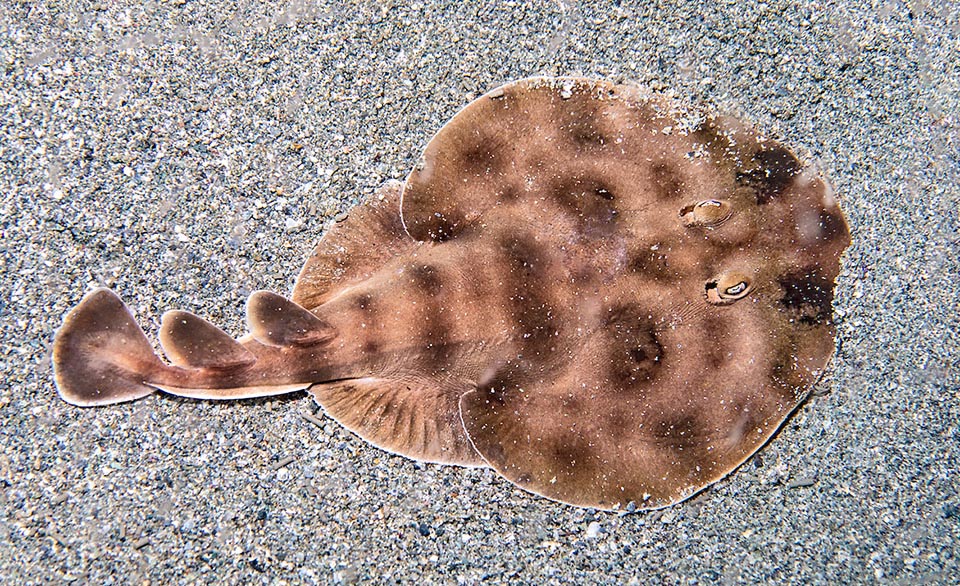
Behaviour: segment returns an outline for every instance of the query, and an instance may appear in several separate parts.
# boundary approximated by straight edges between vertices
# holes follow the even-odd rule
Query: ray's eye
[[[748,295],[752,289],[751,283],[748,277],[740,273],[733,272],[722,275],[715,279],[708,282],[705,287],[705,293],[708,302],[715,305],[728,305]]]
[[[680,216],[685,225],[693,227],[714,227],[719,225],[726,221],[732,214],[732,207],[728,201],[723,200],[709,199],[685,206],[680,211]]]

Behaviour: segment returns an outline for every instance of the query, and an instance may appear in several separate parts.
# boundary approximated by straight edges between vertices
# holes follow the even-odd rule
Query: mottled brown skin
[[[290,300],[260,292],[247,304],[251,335],[236,342],[191,313],[170,312],[161,327],[161,342],[173,366],[160,362],[121,302],[105,289],[91,293],[67,318],[55,342],[54,365],[61,394],[70,403],[93,406],[138,398],[158,388],[180,395],[214,399],[260,396],[306,388],[331,417],[379,447],[420,460],[467,465],[488,465],[522,488],[573,505],[612,509],[634,502],[638,508],[657,508],[681,501],[730,472],[760,447],[806,396],[833,352],[832,295],[841,253],[850,241],[847,226],[826,182],[783,146],[728,118],[706,116],[689,128],[690,113],[644,95],[635,87],[578,79],[529,79],[504,86],[468,105],[439,132],[404,185],[390,184],[325,235],[302,271]]]

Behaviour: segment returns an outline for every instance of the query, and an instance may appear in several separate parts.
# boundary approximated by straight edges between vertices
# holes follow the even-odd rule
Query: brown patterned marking
[[[414,285],[418,291],[430,297],[435,297],[443,291],[444,281],[439,271],[435,266],[417,263],[409,267],[408,271]]]
[[[550,354],[557,344],[558,326],[558,318],[552,306],[544,300],[543,296],[534,292],[531,287],[516,291],[511,297],[512,316],[517,326],[517,331],[521,333],[519,344],[525,355],[534,356],[546,356]]]
[[[444,276],[437,266],[420,262],[414,262],[406,266],[406,273],[409,277],[406,290],[401,293],[402,298],[416,301],[413,323],[408,325],[411,338],[411,345],[420,349],[415,359],[418,365],[431,375],[437,375],[450,367],[454,353],[451,336],[456,330],[453,313],[448,309],[455,300],[444,294]]]
[[[581,231],[593,238],[614,232],[617,228],[618,211],[615,203],[616,195],[606,182],[598,178],[570,175],[558,177],[550,188],[550,196],[578,223]]]
[[[749,168],[737,172],[736,180],[739,184],[754,188],[757,192],[757,203],[763,205],[768,203],[785,189],[803,169],[797,157],[783,146],[777,144],[768,148],[762,148],[755,153],[752,158],[753,165]]]
[[[361,347],[364,354],[370,356],[375,355],[382,350],[382,345],[379,340],[375,337],[376,333],[368,337],[363,343]]]
[[[368,317],[368,319],[372,316],[378,313],[376,302],[375,302],[371,293],[359,293],[355,295],[353,303],[358,311],[359,310],[363,315]]]
[[[546,258],[544,249],[530,235],[512,235],[508,233],[500,237],[500,249],[504,255],[509,273],[516,278],[525,282],[546,277],[548,273],[546,265]]]
[[[515,184],[510,184],[503,188],[498,193],[500,201],[505,202],[514,202],[518,200],[521,196],[521,192]]]
[[[661,446],[674,450],[682,450],[695,446],[703,434],[704,429],[700,418],[693,413],[687,413],[679,409],[675,412],[666,414],[653,425],[654,436]]]
[[[567,112],[563,124],[576,147],[591,149],[604,146],[609,142],[597,121],[597,112],[595,108],[585,111],[577,109]]]
[[[651,183],[656,200],[661,201],[675,200],[681,197],[685,191],[685,180],[677,165],[661,161],[651,165],[650,170]]]
[[[773,382],[773,388],[783,391],[788,391],[793,388],[798,375],[792,352],[795,348],[790,348],[791,351],[781,351],[776,354],[770,369],[769,380]]]
[[[479,176],[498,172],[502,169],[508,160],[507,156],[509,152],[503,143],[489,134],[484,133],[477,136],[473,142],[463,147],[458,154],[458,163],[468,175]]]
[[[457,236],[461,235],[465,227],[465,219],[454,212],[442,213],[437,212],[433,215],[430,220],[421,224],[420,230],[425,231],[428,239],[437,243],[445,242]]]
[[[616,438],[623,438],[628,437],[637,432],[640,422],[635,413],[630,410],[622,410],[618,411],[614,410],[607,413],[601,428],[608,436]]]
[[[731,335],[731,324],[717,315],[707,315],[704,319],[702,337],[708,341],[706,345],[707,350],[706,357],[709,369],[714,372],[718,371],[734,358],[730,353],[731,345],[728,341]]]
[[[658,282],[675,282],[680,278],[680,274],[670,266],[664,245],[658,244],[654,246],[646,246],[635,250],[630,254],[627,266],[628,271]]]
[[[504,278],[511,317],[514,321],[520,347],[525,353],[535,356],[545,356],[557,343],[556,338],[559,332],[559,315],[542,292],[544,280],[551,277],[546,262],[546,256],[541,246],[529,237],[508,236],[501,241],[501,247],[506,259],[509,272]]]
[[[447,370],[454,355],[449,338],[453,328],[452,320],[448,313],[428,305],[422,315],[420,321],[419,336],[420,350],[416,362],[430,374],[435,375]]]
[[[378,324],[381,317],[381,310],[379,302],[371,293],[360,292],[353,295],[351,303],[358,313],[358,323],[365,324],[366,327],[356,328],[354,335],[363,336],[361,348],[365,355],[374,357],[383,347],[381,335],[374,326]]]
[[[721,126],[717,119],[712,117],[705,120],[691,135],[694,140],[702,144],[718,159],[724,159],[732,146],[728,135]]]
[[[826,242],[841,238],[849,238],[849,230],[845,221],[840,213],[839,209],[829,210],[824,209],[820,211],[818,224],[820,229],[817,240],[822,242]]]
[[[813,326],[831,323],[832,316],[833,282],[820,275],[816,267],[812,267],[807,270],[785,275],[778,280],[784,292],[781,302],[784,306],[796,314],[799,321],[803,324]]]
[[[558,467],[553,471],[573,476],[589,478],[594,467],[595,452],[592,446],[575,431],[571,430],[551,438],[552,442],[550,448],[551,461]]]
[[[582,400],[571,394],[562,398],[561,408],[563,413],[566,415],[576,417],[581,416],[585,413]]]
[[[609,374],[611,380],[619,390],[635,394],[641,384],[652,382],[662,369],[665,351],[657,336],[656,328],[649,315],[636,305],[624,305],[612,309],[605,322],[605,334],[613,341],[608,358]]]

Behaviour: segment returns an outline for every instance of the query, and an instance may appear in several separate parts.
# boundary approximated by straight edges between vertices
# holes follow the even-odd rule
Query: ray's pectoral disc
[[[249,335],[236,339],[191,312],[168,312],[161,325],[160,340],[169,363],[158,358],[127,308],[109,290],[95,290],[68,314],[54,342],[53,362],[60,396],[76,405],[103,405],[141,398],[156,389],[195,398],[228,399],[271,395],[307,388],[326,413],[366,440],[386,450],[423,461],[491,467],[519,487],[565,503],[605,509],[661,507],[683,500],[729,473],[760,447],[808,393],[833,352],[832,295],[841,253],[849,243],[849,230],[826,181],[783,146],[733,119],[702,112],[692,115],[633,86],[573,78],[536,78],[511,83],[475,100],[450,120],[427,145],[421,162],[404,183],[390,182],[326,233],[303,267],[290,299],[268,292],[253,293],[247,305]]]

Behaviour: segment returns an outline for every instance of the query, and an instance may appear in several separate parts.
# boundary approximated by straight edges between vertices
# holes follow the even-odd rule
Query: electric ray
[[[421,461],[491,468],[523,489],[569,504],[604,509],[661,507],[683,500],[732,471],[766,442],[809,392],[833,352],[832,297],[841,254],[849,243],[849,230],[827,181],[783,146],[736,120],[685,107],[632,86],[578,78],[533,78],[504,85],[470,103],[439,131],[404,184],[389,184],[327,232],[305,264],[289,299],[261,290],[246,303],[249,334],[237,340],[191,312],[171,311],[163,316],[159,338],[169,363],[160,359],[122,301],[106,288],[92,291],[67,315],[54,343],[53,362],[59,393],[69,403],[89,407],[133,400],[156,391],[203,399],[241,399],[307,390],[328,415],[377,447]]]

